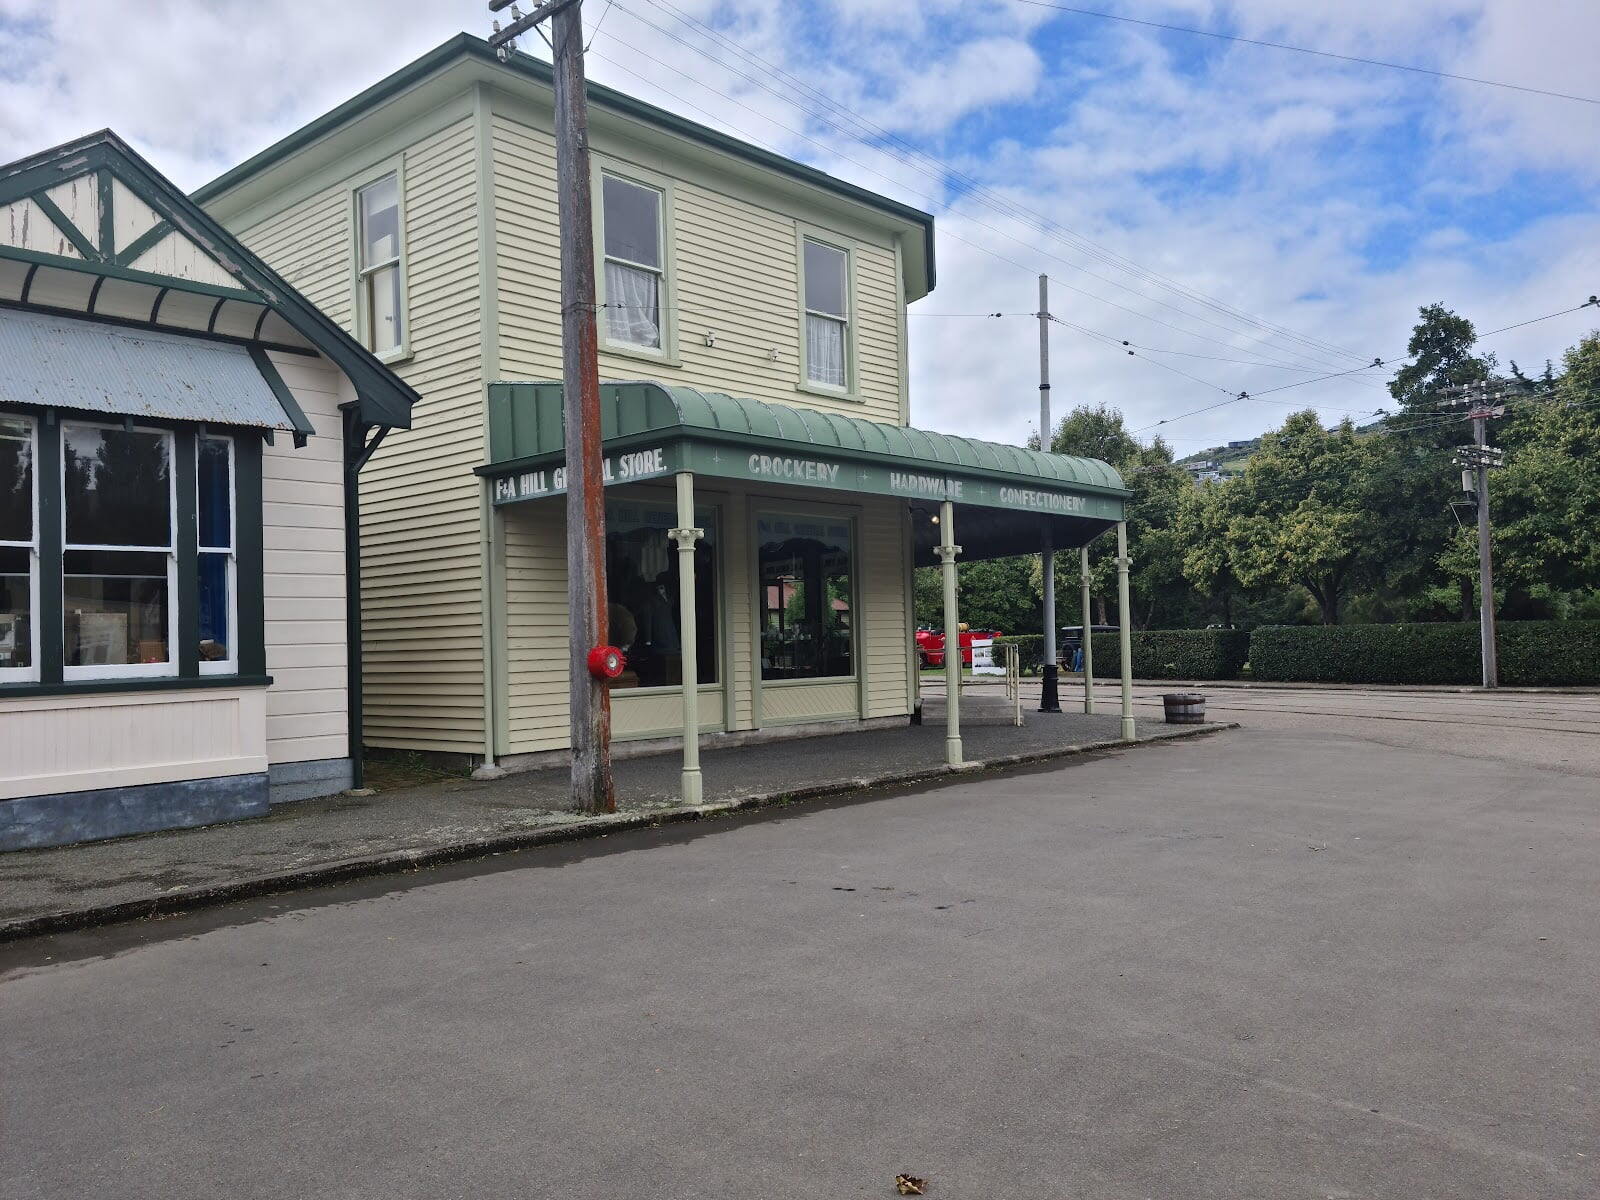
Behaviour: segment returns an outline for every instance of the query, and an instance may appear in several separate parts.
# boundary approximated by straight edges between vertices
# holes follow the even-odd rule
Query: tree
[[[1121,412],[1103,405],[1075,407],[1055,428],[1050,449],[1055,453],[1100,459],[1118,468],[1132,493],[1125,508],[1129,539],[1131,604],[1139,627],[1183,622],[1193,609],[1193,596],[1183,576],[1181,546],[1176,529],[1180,500],[1193,485],[1186,471],[1174,464],[1172,448],[1159,437],[1146,447],[1127,431]],[[1099,601],[1098,624],[1107,621],[1106,597],[1116,594],[1115,543],[1108,535],[1091,544],[1092,591]],[[1078,585],[1078,565],[1071,555],[1057,554],[1057,598]]]
[[[1281,429],[1266,433],[1242,476],[1221,485],[1222,499],[1228,514],[1226,542],[1230,567],[1242,585],[1253,586],[1275,582],[1303,586],[1315,599],[1325,625],[1339,623],[1342,604],[1355,587],[1371,581],[1381,563],[1384,516],[1374,497],[1374,451],[1357,436],[1348,419],[1330,431],[1323,428],[1313,411],[1291,414]]]
[[[1234,623],[1233,600],[1241,588],[1229,549],[1228,532],[1229,512],[1223,483],[1209,483],[1189,489],[1180,502],[1176,530],[1179,544],[1182,548],[1182,572],[1186,580],[1214,606],[1224,624]]]
[[[1490,491],[1497,580],[1503,587],[1535,591],[1571,591],[1600,589],[1600,431],[1600,334],[1591,334],[1564,356],[1564,372],[1555,380],[1553,400],[1527,403],[1514,409],[1516,442],[1508,447],[1505,469],[1493,473]],[[1470,568],[1476,572],[1475,542]]]
[[[1379,446],[1377,491],[1384,496],[1388,566],[1383,581],[1391,593],[1407,599],[1405,616],[1429,615],[1430,598],[1453,587],[1462,621],[1477,619],[1473,588],[1477,568],[1462,574],[1444,553],[1459,533],[1449,503],[1459,497],[1458,476],[1451,464],[1453,448],[1462,441],[1462,426],[1454,420],[1428,421],[1441,413],[1444,389],[1489,378],[1497,365],[1493,356],[1472,354],[1477,338],[1472,322],[1437,303],[1422,307],[1406,351],[1411,362],[1397,372],[1388,387],[1401,411]]]

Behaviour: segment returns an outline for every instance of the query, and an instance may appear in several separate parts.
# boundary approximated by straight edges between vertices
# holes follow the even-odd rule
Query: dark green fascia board
[[[294,443],[297,448],[304,446],[308,438],[316,432],[265,350],[252,343],[248,348],[251,358],[283,410],[294,432]]]
[[[265,688],[273,683],[272,677],[265,675],[208,675],[190,677],[166,676],[122,679],[80,680],[52,683],[0,684],[0,699],[21,698],[36,696],[92,695],[111,693],[146,692],[214,688]]]
[[[696,426],[690,433],[681,426],[670,426],[604,441],[605,453],[620,452],[647,445],[689,442],[734,446],[746,450],[754,449],[803,457],[847,460],[875,465],[1011,484],[1042,491],[1092,495],[1126,500],[1132,496],[1132,490],[1093,484],[1067,483],[985,467],[940,463],[934,460],[910,460],[851,448],[824,446],[726,430],[707,430]],[[505,462],[482,465],[474,469],[474,474],[490,479],[563,462],[566,455],[560,450]]]
[[[158,288],[173,290],[175,282],[178,289],[256,304],[263,304],[263,298],[250,290],[187,280],[174,281],[173,277],[136,270],[110,262],[81,260],[7,245],[0,245],[0,256],[33,264],[53,267],[144,284]]]
[[[0,167],[0,205],[91,172],[109,172],[181,233],[209,253],[255,302],[266,304],[349,376],[368,424],[409,429],[411,408],[420,401],[420,395],[381,363],[364,347],[300,294],[109,129],[85,137]],[[96,264],[92,269],[114,273],[129,270],[114,264]],[[49,266],[77,262],[51,257]],[[205,292],[209,289],[183,282],[182,286]],[[156,275],[157,287],[173,282]],[[229,289],[217,289],[210,294],[233,295]],[[149,283],[141,272],[128,276]],[[102,225],[110,205],[102,204]]]
[[[552,67],[540,60],[518,52],[503,63],[485,40],[463,32],[283,139],[197,189],[191,197],[203,205],[341,127],[459,59],[471,58],[516,72],[553,88]],[[931,292],[936,283],[934,218],[931,214],[834,177],[818,169],[752,145],[593,81],[586,86],[589,102],[633,118],[916,225],[923,229],[927,290]]]

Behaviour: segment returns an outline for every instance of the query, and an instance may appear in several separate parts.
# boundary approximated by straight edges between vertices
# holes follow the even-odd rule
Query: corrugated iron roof
[[[290,430],[295,426],[245,346],[22,310],[4,310],[0,312],[0,401],[114,414]]]

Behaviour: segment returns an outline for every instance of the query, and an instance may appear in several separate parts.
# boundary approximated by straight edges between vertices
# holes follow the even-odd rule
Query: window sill
[[[390,367],[411,361],[414,356],[410,346],[406,344],[392,350],[380,353],[374,353],[374,357],[383,365]]]
[[[59,683],[28,683],[0,684],[0,699],[46,696],[90,695],[133,692],[187,690],[214,688],[259,688],[271,686],[271,676],[212,675],[193,677],[162,676],[94,679],[81,679]]]
[[[864,404],[866,400],[858,393],[804,381],[795,383],[795,391],[803,393],[855,404]]]
[[[676,368],[681,366],[681,360],[677,355],[664,349],[657,349],[639,346],[628,343],[618,343],[602,337],[598,351],[604,355],[614,355]]]

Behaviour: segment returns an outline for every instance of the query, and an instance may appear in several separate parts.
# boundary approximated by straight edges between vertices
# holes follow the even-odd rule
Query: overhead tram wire
[[[903,186],[899,181],[803,132],[761,113],[742,101],[684,73],[612,33],[609,39],[644,58],[831,155],[896,186]],[[1183,335],[1230,349],[1238,347],[1212,336],[1189,329],[1051,276],[1052,281],[1067,290]],[[1082,271],[1077,265],[972,216],[967,220],[1034,253],[1040,253],[1077,271]],[[654,84],[663,94],[758,143],[760,139],[700,105],[658,84]],[[942,236],[962,242],[1031,274],[1036,274],[1036,268],[1027,267],[988,248],[945,230]],[[1150,297],[1135,293],[1140,298],[1173,310],[1182,315],[1238,337],[1238,332]],[[627,70],[626,65],[598,51],[592,51],[593,56]],[[1325,364],[1300,364],[1290,368],[1310,372],[1325,369]],[[1124,290],[1130,290],[1105,277],[1084,272]],[[936,200],[921,193],[912,192],[926,203],[934,204]],[[632,13],[619,3],[618,10]]]
[[[787,103],[797,103],[793,97],[771,86],[770,77],[785,79],[791,89],[835,111],[838,116],[799,104],[805,115],[820,120],[848,137],[859,138],[862,132],[894,143],[904,151],[889,150],[898,160],[926,175],[932,175],[941,188],[948,176],[968,184],[967,196],[1006,216],[1026,221],[1038,231],[1105,265],[1264,332],[1259,334],[1206,321],[1234,337],[1245,336],[1262,343],[1272,337],[1287,338],[1304,345],[1288,352],[1360,357],[1351,351],[1248,314],[1113,252],[1083,235],[999,193],[978,180],[941,161],[885,128],[870,122],[783,69],[740,45],[737,41],[679,9],[667,0],[650,0],[659,9],[665,9],[684,24],[698,30],[764,70],[766,77],[753,76],[618,2],[618,6],[636,20]],[[1108,278],[1087,271],[1083,272],[1154,303],[1164,303]],[[908,154],[932,164],[934,172],[911,161]],[[1187,310],[1166,304],[1183,315],[1203,320]],[[841,119],[857,127],[853,131],[840,124]],[[1076,270],[1084,270],[1078,263],[1069,263]]]
[[[1285,384],[1254,395],[1242,392],[1232,400],[1209,405],[1167,418],[1133,431],[1135,434],[1145,432],[1249,398],[1257,398],[1270,393],[1350,375],[1355,372],[1343,372],[1336,374]],[[1475,336],[1472,345],[1498,334],[1580,311],[1587,308],[1600,306],[1600,298],[1592,296],[1585,303],[1566,309],[1500,327]],[[1372,369],[1404,361],[1404,356],[1398,356],[1390,363],[1378,358],[1367,367],[1355,370]],[[1383,415],[1377,412],[1369,415]]]
[[[752,113],[811,144],[881,178],[888,179],[888,177],[855,159],[842,154],[806,134],[756,112],[741,101],[705,84],[686,76],[663,63],[652,55],[618,38],[613,34],[610,38],[626,49],[631,50],[650,61],[703,87],[707,90]],[[1114,301],[1112,301],[1069,283],[1051,277],[1052,281],[1069,290],[1097,301],[1123,310],[1130,314],[1163,326],[1185,335],[1211,341],[1228,348],[1232,347],[1215,339],[1196,333]],[[655,84],[666,95],[737,132],[753,141],[760,143],[758,138],[716,114],[670,90]],[[955,240],[1030,274],[1034,274],[1033,269],[988,247],[945,230],[942,236]],[[1234,396],[1231,390],[1209,382],[1154,359],[1136,356],[1147,362],[1206,386],[1214,388],[1234,398],[1222,403],[1233,403],[1239,399],[1248,398],[1248,392]],[[1013,241],[1027,249],[1037,249],[983,222],[979,221],[975,223]],[[598,51],[592,51],[593,56],[601,59],[621,69],[627,69],[624,65]],[[1108,335],[1098,335],[1109,341],[1121,341]],[[1310,369],[1304,366],[1286,368],[1303,371]],[[618,4],[618,8],[623,11],[629,11]]]
[[[1355,358],[1360,356],[1320,339],[1311,338],[1232,307],[1219,300],[1130,260],[1085,236],[997,192],[980,181],[939,160],[893,132],[866,119],[778,65],[754,53],[720,31],[680,9],[669,0],[649,0],[655,8],[667,10],[681,22],[724,45],[768,73],[784,80],[796,91],[828,106],[863,131],[890,141],[939,168],[940,172],[967,183],[976,193],[993,198],[988,203],[1010,215],[1022,215],[1060,241],[1125,272],[1262,329],[1276,332],[1326,352]],[[717,65],[728,65],[695,45],[683,43]],[[661,32],[671,34],[629,10],[631,15]]]
[[[1013,0],[1013,2],[1074,15],[1140,26],[1166,32],[1178,33],[1330,59],[1348,63],[1422,75],[1447,80],[1600,106],[1600,98],[1567,93],[1504,81],[1486,79],[1412,65],[1358,56],[1149,20],[1113,13],[1070,6],[1047,0]]]

